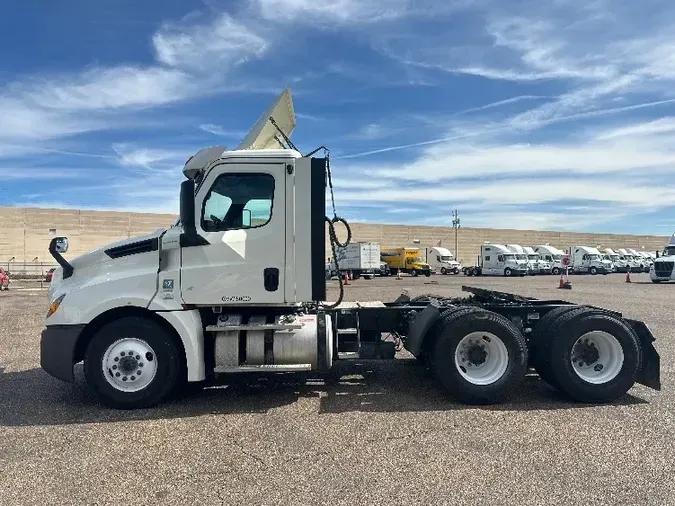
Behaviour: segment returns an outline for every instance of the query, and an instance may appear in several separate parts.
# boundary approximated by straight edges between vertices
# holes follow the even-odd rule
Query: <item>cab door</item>
[[[209,170],[195,197],[195,214],[197,233],[204,239],[197,244],[183,245],[181,264],[181,293],[184,303],[211,305],[236,304],[253,305],[285,302],[286,226],[286,164],[282,162],[249,161],[226,160]]]

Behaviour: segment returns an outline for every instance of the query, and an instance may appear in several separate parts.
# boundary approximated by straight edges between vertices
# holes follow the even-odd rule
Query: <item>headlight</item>
[[[47,313],[46,318],[48,318],[57,311],[61,303],[65,297],[65,293],[55,299],[51,302]]]

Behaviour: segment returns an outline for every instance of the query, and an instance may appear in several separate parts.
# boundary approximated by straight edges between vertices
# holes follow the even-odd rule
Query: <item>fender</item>
[[[193,310],[181,311],[154,312],[175,329],[181,340],[184,348],[187,368],[187,379],[190,383],[205,380],[204,334],[201,316],[198,310],[194,309]]]

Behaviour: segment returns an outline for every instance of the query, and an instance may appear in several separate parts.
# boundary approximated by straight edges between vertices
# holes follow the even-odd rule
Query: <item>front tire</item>
[[[508,277],[512,276],[512,269],[510,268],[505,268],[504,273],[504,275]]]
[[[593,275],[597,275],[597,271],[598,272],[596,267],[591,267],[590,270],[590,274]]]
[[[519,330],[507,319],[498,314],[478,308],[464,308],[453,310],[444,320],[437,333],[431,361],[434,374],[444,388],[456,399],[467,404],[483,405],[501,402],[510,396],[524,379],[527,367],[527,344]]]
[[[167,398],[179,382],[182,358],[178,347],[167,330],[154,321],[139,317],[126,317],[107,324],[94,335],[86,350],[84,360],[84,371],[87,382],[105,405],[118,409],[148,408],[158,404]]]
[[[447,270],[445,267],[442,267],[440,271],[442,275],[446,275],[448,271]]]

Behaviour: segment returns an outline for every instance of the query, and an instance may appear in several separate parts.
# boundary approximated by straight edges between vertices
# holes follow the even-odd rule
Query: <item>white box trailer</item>
[[[344,247],[340,247],[336,248],[337,260],[337,265],[340,271],[350,271],[355,279],[357,279],[362,276],[366,279],[371,279],[380,269],[381,260],[380,259],[380,247],[379,243],[363,242],[361,243],[351,243]]]

